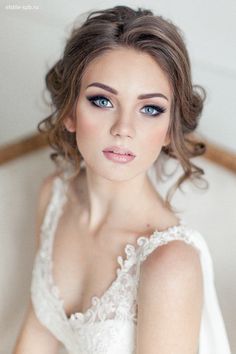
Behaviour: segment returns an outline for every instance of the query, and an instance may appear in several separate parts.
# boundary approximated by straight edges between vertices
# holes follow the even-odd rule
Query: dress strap
[[[51,235],[53,235],[59,218],[62,212],[62,208],[64,203],[67,199],[67,193],[68,183],[66,179],[64,179],[65,173],[63,177],[57,176],[55,177],[52,184],[51,196],[50,200],[46,209],[45,215],[41,226],[41,233],[40,237],[42,242],[45,238],[51,238]]]
[[[180,240],[191,245],[199,250],[199,248],[194,241],[195,241],[192,236],[193,232],[193,230],[189,228],[188,227],[185,222],[181,219],[179,224],[175,226],[170,227],[164,231],[160,231],[156,230],[151,236],[152,237],[146,238],[144,237],[139,240],[139,243],[141,247],[140,252],[140,261],[143,262],[148,256],[150,254],[158,247],[172,241],[176,240]]]

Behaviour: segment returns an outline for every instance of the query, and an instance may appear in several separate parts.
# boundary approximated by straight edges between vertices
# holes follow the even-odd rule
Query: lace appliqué
[[[165,231],[155,231],[150,237],[150,238],[143,237],[139,238],[137,242],[141,249],[140,256],[140,261],[143,262],[153,250],[159,246],[166,244],[171,241],[178,240],[184,241],[186,243],[191,245],[195,248],[197,247],[196,246],[192,238],[193,230],[189,228],[187,228],[185,224],[181,219],[180,225],[174,226]]]
[[[117,261],[120,266],[116,272],[117,276],[105,293],[101,297],[93,296],[91,301],[92,305],[85,313],[78,312],[74,314],[68,319],[74,328],[81,328],[82,325],[94,323],[98,321],[102,322],[113,319],[120,321],[133,320],[135,323],[136,319],[135,307],[133,305],[135,289],[137,284],[136,273],[136,257],[135,246],[128,244],[125,248],[126,259],[125,260],[120,256],[117,257]]]
[[[172,240],[182,240],[188,243],[194,244],[191,240],[191,229],[186,229],[181,219],[179,225],[169,228],[165,231],[160,231],[156,230],[148,237],[142,236],[137,239],[135,245],[127,244],[125,248],[126,259],[119,255],[117,258],[118,267],[116,273],[117,276],[105,293],[101,297],[93,296],[91,300],[91,305],[88,310],[83,313],[79,312],[73,314],[68,318],[65,312],[64,301],[61,297],[59,289],[54,282],[53,276],[52,247],[57,224],[63,209],[63,205],[66,200],[66,195],[67,183],[58,177],[54,181],[51,201],[48,206],[42,226],[40,235],[41,245],[36,256],[32,276],[31,294],[36,314],[43,324],[50,329],[53,334],[73,353],[77,347],[81,349],[75,353],[107,353],[107,348],[111,347],[115,342],[115,338],[122,331],[122,327],[121,323],[128,323],[137,324],[137,306],[136,302],[140,265],[155,248]]]

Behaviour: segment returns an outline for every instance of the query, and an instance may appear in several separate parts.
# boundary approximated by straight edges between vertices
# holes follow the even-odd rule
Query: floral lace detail
[[[142,236],[137,239],[135,245],[127,244],[125,248],[126,259],[119,255],[117,258],[118,267],[116,273],[116,277],[109,287],[101,297],[93,296],[91,300],[91,305],[84,313],[78,312],[73,314],[68,318],[65,312],[64,301],[61,297],[59,289],[54,282],[53,275],[52,249],[56,227],[59,219],[63,210],[63,206],[66,200],[67,182],[59,177],[56,177],[53,184],[52,197],[47,209],[41,229],[41,245],[36,256],[33,270],[31,290],[32,298],[36,314],[43,324],[49,328],[54,335],[62,341],[72,354],[75,347],[81,348],[79,353],[107,353],[107,349],[114,341],[115,336],[123,329],[120,323],[132,323],[133,326],[137,324],[137,306],[136,302],[140,265],[155,248],[172,240],[180,239],[195,246],[191,239],[191,230],[186,228],[183,221],[180,219],[180,224],[163,231],[156,230],[148,237]],[[92,328],[99,328],[96,333]],[[82,335],[84,340],[80,342]]]
[[[178,240],[182,240],[196,248],[195,242],[193,241],[192,236],[194,230],[191,229],[186,227],[185,223],[181,220],[179,225],[171,227],[168,229],[164,231],[158,232],[160,231],[155,231],[149,238],[143,237],[139,238],[137,241],[138,244],[141,248],[140,257],[140,261],[143,262],[152,251],[159,246],[162,245],[166,244],[171,241]]]
[[[89,332],[88,332],[86,327],[82,327],[80,334],[83,338],[83,339],[82,343],[78,343],[80,344],[80,351],[81,349],[83,354],[90,353],[90,352],[95,354],[105,353],[111,345],[111,343],[115,342],[116,341],[117,331],[113,324],[111,326],[108,320],[107,322],[103,324],[103,326],[98,325],[98,326],[95,324],[92,329],[93,335],[91,335],[91,327]],[[104,341],[103,337],[104,338],[109,338],[109,340]]]
[[[93,296],[91,300],[91,305],[84,313],[78,312],[71,314],[68,320],[64,310],[64,302],[61,298],[59,288],[54,283],[52,277],[52,260],[50,263],[51,267],[50,276],[52,287],[51,286],[52,293],[57,301],[59,302],[63,315],[69,322],[74,329],[79,329],[86,324],[92,324],[99,321],[103,322],[109,319],[124,320],[132,320],[136,323],[136,309],[134,305],[134,296],[137,285],[137,279],[136,275],[137,271],[137,264],[136,260],[137,256],[134,245],[127,244],[125,248],[126,259],[125,260],[120,256],[117,257],[117,261],[120,266],[116,272],[116,277],[109,287],[101,297]]]

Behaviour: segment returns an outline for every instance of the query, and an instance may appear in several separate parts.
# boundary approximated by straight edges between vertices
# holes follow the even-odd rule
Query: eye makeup
[[[163,107],[154,105],[147,105],[143,107],[143,109],[148,108],[148,109],[152,108],[151,109],[156,111],[158,113],[152,114],[148,114],[147,112],[147,115],[153,116],[157,116],[165,112],[167,110]],[[150,113],[150,110],[149,111]]]
[[[86,96],[87,100],[94,106],[98,108],[111,108],[114,106],[110,105],[105,105],[103,104],[101,105],[95,102],[99,102],[105,101],[110,102],[110,100],[104,96],[100,95],[94,95],[92,96]],[[161,114],[166,112],[166,108],[163,107],[158,105],[146,105],[141,109],[149,109],[149,113],[148,112],[143,114],[153,117],[161,115]],[[156,113],[152,114],[153,113],[149,114],[150,113],[150,107],[152,111],[156,111]]]
[[[86,97],[90,102],[93,105],[97,107],[105,108],[109,107],[104,105],[100,105],[94,102],[99,101],[103,101],[101,100],[105,101],[110,102],[110,100],[103,96],[95,95],[97,96],[90,96]],[[111,107],[110,105],[109,108]]]

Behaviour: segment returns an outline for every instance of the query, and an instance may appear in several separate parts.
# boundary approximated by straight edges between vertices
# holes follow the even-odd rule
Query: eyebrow
[[[93,86],[102,88],[103,89],[113,94],[117,95],[118,93],[118,91],[111,87],[102,83],[96,82],[92,82],[94,83],[89,84],[86,88]],[[166,96],[161,93],[150,93],[146,94],[143,94],[138,96],[138,99],[143,99],[155,97],[161,97],[167,100],[168,102],[168,98]]]

